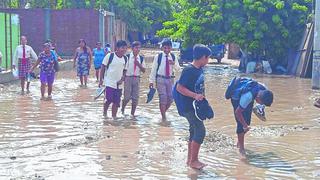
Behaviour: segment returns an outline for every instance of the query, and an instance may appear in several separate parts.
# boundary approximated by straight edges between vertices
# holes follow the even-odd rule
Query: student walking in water
[[[116,119],[118,108],[120,107],[120,103],[122,94],[122,90],[119,87],[123,82],[125,78],[126,70],[127,56],[125,56],[127,49],[127,44],[124,40],[119,40],[116,44],[116,51],[112,53],[107,54],[103,60],[101,68],[99,87],[103,84],[106,86],[105,91],[105,99],[103,113],[104,116],[107,117],[107,111],[110,105],[112,104],[112,117]]]
[[[165,40],[162,44],[162,48],[163,52],[160,53],[155,56],[153,62],[151,73],[149,79],[150,84],[149,85],[150,88],[154,88],[155,85],[158,92],[159,98],[159,106],[163,122],[167,120],[166,113],[167,111],[170,107],[173,101],[172,94],[172,89],[174,81],[174,69],[180,69],[179,63],[177,62],[176,61],[175,55],[171,52],[172,46],[172,42],[169,40]]]
[[[26,36],[21,36],[21,45],[18,46],[15,51],[13,58],[13,69],[14,69],[18,68],[19,76],[19,78],[21,82],[21,94],[23,95],[25,93],[25,81],[32,65],[31,62],[31,60],[37,60],[38,58],[32,47],[27,45],[27,40]],[[26,89],[27,91],[26,92],[29,93],[30,91],[29,89],[30,85],[30,81],[28,81],[27,84]]]
[[[197,117],[200,116],[205,116],[205,118],[212,118],[213,114],[206,117],[207,109],[203,112],[196,112],[194,106],[196,101],[201,102],[206,102],[205,97],[204,75],[203,68],[208,62],[208,60],[211,54],[211,50],[206,46],[201,44],[196,44],[193,49],[193,53],[194,59],[192,63],[185,68],[183,70],[180,77],[175,86],[173,91],[175,99],[179,114],[187,119],[189,124],[189,135],[188,148],[187,165],[193,168],[197,169],[201,169],[207,165],[199,161],[198,156],[200,149],[201,144],[202,144],[205,137],[206,131],[203,121]]]
[[[141,46],[141,42],[136,41],[132,43],[132,52],[126,56],[129,58],[126,67],[126,73],[124,85],[124,99],[123,99],[121,112],[124,114],[125,108],[128,103],[131,99],[132,102],[131,113],[132,116],[135,116],[135,112],[138,104],[140,87],[140,83],[141,73],[144,73],[146,69],[145,67],[146,67],[143,56],[139,54]]]

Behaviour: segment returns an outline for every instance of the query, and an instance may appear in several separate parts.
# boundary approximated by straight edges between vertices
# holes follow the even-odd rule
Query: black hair
[[[162,47],[167,46],[168,46],[172,47],[172,43],[171,40],[167,39],[165,39],[162,43]]]
[[[85,44],[83,48],[84,53],[87,53],[87,48],[86,43],[84,39],[80,39],[79,42],[79,44],[82,42]]]
[[[273,93],[269,90],[263,90],[261,94],[260,98],[263,104],[267,106],[271,106],[271,105],[273,102]]]
[[[211,55],[212,53],[212,51],[206,46],[202,44],[196,44],[195,46],[194,44],[193,51],[193,56],[194,60],[198,60],[202,58],[203,56],[207,57]]]
[[[122,40],[120,40],[116,42],[116,48],[120,48],[126,46],[127,46],[127,45],[126,41]]]
[[[139,41],[134,41],[131,46],[132,46],[132,48],[139,46],[141,46],[141,42]]]

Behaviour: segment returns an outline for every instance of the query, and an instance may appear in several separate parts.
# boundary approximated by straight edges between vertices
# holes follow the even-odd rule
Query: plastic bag
[[[17,69],[13,69],[12,72],[14,78],[18,79],[19,77],[19,70]]]

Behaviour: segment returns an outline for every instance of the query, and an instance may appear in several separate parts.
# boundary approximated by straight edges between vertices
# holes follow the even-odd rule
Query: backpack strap
[[[162,58],[162,53],[160,53],[158,54],[157,65],[157,71],[156,72],[158,73],[161,62]]]
[[[157,64],[158,62],[157,68],[157,72],[158,72],[161,62],[162,58],[162,54],[164,53],[159,53],[158,55]],[[176,59],[174,54],[172,53],[170,53],[171,56],[174,62],[175,62],[175,58]]]
[[[114,58],[114,54],[116,53],[111,53],[109,59],[109,60],[107,64],[106,69],[108,69]],[[126,55],[124,56],[123,56],[125,61],[125,65],[126,65],[128,60],[128,56]]]
[[[111,53],[109,59],[109,60],[107,64],[106,69],[108,69],[111,63],[112,62],[114,57],[114,53]]]
[[[125,61],[125,66],[127,64],[128,60],[128,56],[124,55],[126,56],[123,56]]]
[[[58,58],[53,50],[50,50],[51,56],[53,57],[54,61],[58,61]]]
[[[172,53],[170,53],[171,57],[172,57],[174,62],[175,62],[175,58],[176,59],[174,54]]]
[[[139,54],[140,60],[141,65],[142,64],[144,60],[144,57],[140,55]],[[130,54],[125,55],[127,56],[128,60],[130,60]]]

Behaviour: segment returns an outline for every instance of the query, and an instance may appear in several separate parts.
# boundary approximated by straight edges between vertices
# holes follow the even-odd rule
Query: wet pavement
[[[246,137],[247,159],[241,159],[235,146],[236,141],[235,126],[231,103],[224,99],[225,88],[232,77],[238,72],[226,65],[209,65],[206,69],[206,95],[215,111],[215,119],[206,122],[207,136],[200,154],[200,158],[209,165],[203,171],[197,171],[186,167],[186,138],[188,130],[187,121],[183,118],[179,117],[174,106],[168,111],[168,119],[171,123],[161,123],[157,96],[150,104],[146,104],[148,71],[143,77],[142,82],[140,105],[137,111],[138,117],[134,119],[127,115],[113,121],[106,121],[102,115],[102,98],[92,101],[97,85],[92,75],[88,88],[80,88],[78,80],[75,76],[75,72],[59,72],[55,83],[52,101],[40,101],[40,84],[37,79],[32,82],[31,94],[23,96],[19,95],[19,83],[6,84],[0,88],[0,179],[155,179],[320,179],[320,122],[319,109],[313,107],[313,100],[320,95],[318,91],[311,90],[311,81],[307,79],[253,75],[253,77],[264,83],[274,92],[275,98],[273,106],[266,109],[267,119],[266,123],[261,121],[253,115],[252,124],[252,129]],[[127,106],[126,113],[130,113],[130,106]]]

